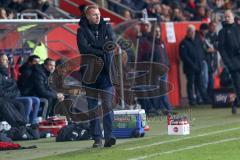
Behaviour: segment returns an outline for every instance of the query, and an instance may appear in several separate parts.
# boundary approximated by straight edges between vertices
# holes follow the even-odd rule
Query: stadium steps
[[[59,8],[67,12],[71,15],[76,17],[80,17],[81,13],[80,14],[79,6],[95,4],[95,3],[89,0],[60,0],[59,3]],[[115,25],[120,23],[126,20],[121,16],[115,13],[114,12],[102,7],[100,7],[100,11],[103,17],[110,18],[112,23],[116,24]]]

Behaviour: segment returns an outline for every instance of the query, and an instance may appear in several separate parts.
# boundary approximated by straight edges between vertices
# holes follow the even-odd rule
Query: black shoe
[[[237,114],[237,108],[234,104],[232,107],[232,114]]]
[[[92,147],[94,148],[98,148],[102,147],[102,140],[94,140],[94,143]]]
[[[109,138],[111,139],[106,139],[104,145],[104,147],[111,147],[111,146],[116,144],[116,138],[114,137]]]

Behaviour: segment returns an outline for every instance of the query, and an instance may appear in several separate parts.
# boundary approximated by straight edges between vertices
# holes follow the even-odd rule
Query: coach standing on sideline
[[[101,18],[100,13],[98,6],[95,5],[85,6],[84,14],[81,18],[79,23],[80,27],[77,33],[77,43],[81,54],[90,54],[94,55],[103,60],[104,65],[100,73],[97,78],[96,82],[89,84],[83,83],[84,86],[91,88],[96,90],[93,92],[86,90],[88,105],[89,110],[93,110],[97,107],[98,103],[98,99],[95,99],[100,94],[102,102],[102,106],[111,110],[103,116],[104,139],[105,139],[104,147],[110,147],[116,143],[116,138],[112,134],[112,124],[113,116],[112,107],[113,91],[113,87],[110,78],[110,67],[112,54],[108,53],[103,50],[104,44],[109,41],[115,41],[115,35],[112,30],[111,26],[108,24]],[[93,148],[102,147],[102,134],[99,116],[97,112],[95,116],[90,121],[90,130],[94,141]],[[89,64],[89,67],[93,67],[94,64]]]
[[[240,105],[240,31],[239,26],[235,23],[234,19],[234,15],[232,11],[230,10],[226,10],[224,14],[225,20],[225,22],[223,22],[223,27],[219,34],[218,41],[219,39],[219,50],[222,58],[225,65],[228,69],[231,75],[234,87],[237,97],[232,107],[232,114],[236,114],[237,113],[237,109]]]

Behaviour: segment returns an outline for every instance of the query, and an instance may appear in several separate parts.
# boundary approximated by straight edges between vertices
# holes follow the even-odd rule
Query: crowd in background
[[[17,17],[17,13],[21,13],[22,11],[30,9],[34,9],[39,10],[43,12],[46,11],[49,6],[49,4],[48,0],[0,0],[0,19],[16,19]]]
[[[139,17],[136,11],[140,11],[144,9],[147,9],[148,16],[156,18],[161,22],[174,21],[202,21],[209,22],[212,18],[219,21],[218,13],[224,10],[229,9],[239,11],[240,1],[236,0],[235,1],[231,0],[120,0],[114,1],[128,7],[128,8],[119,6],[111,0],[108,0],[108,8],[113,11],[123,16],[128,19]],[[134,13],[128,9],[129,8],[135,12]]]

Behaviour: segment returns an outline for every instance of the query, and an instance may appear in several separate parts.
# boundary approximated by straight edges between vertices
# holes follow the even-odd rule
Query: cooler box
[[[145,134],[144,128],[146,125],[146,117],[145,110],[141,109],[137,109],[139,110],[120,110],[114,111],[113,131],[113,135],[118,138],[122,138],[139,137],[143,137]]]

